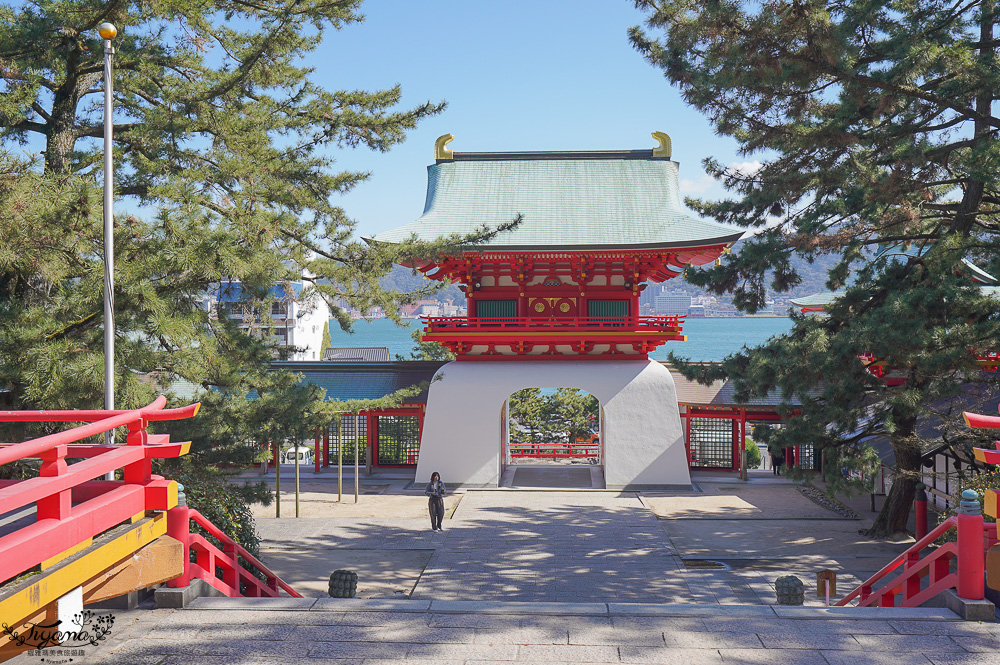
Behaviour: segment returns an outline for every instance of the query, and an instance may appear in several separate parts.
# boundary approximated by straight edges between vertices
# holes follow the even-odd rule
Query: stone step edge
[[[202,597],[191,602],[185,609],[196,610],[233,610],[394,612],[409,613],[526,615],[650,617],[763,617],[791,619],[859,620],[864,619],[959,621],[960,617],[952,611],[941,608],[872,607],[806,607],[771,605],[638,603],[485,601],[311,598],[246,598]]]

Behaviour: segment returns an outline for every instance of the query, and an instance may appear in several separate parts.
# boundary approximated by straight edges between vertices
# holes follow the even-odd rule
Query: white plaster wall
[[[321,360],[320,353],[322,342],[322,332],[324,323],[328,322],[331,316],[329,307],[322,298],[314,294],[308,301],[290,303],[295,307],[292,311],[295,317],[295,324],[290,340],[290,344],[304,349],[293,355],[293,360]]]
[[[682,428],[673,381],[668,370],[658,362],[646,360],[617,361],[457,361],[449,363],[439,370],[430,386],[416,476],[417,482],[424,482],[434,470],[440,472],[445,483],[488,485],[497,485],[501,464],[501,407],[512,393],[525,388],[571,387],[587,391],[596,397],[604,408],[604,468],[607,487],[616,488],[633,485],[690,485]]]

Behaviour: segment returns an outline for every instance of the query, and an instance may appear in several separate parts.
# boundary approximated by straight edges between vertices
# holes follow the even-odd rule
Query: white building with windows
[[[277,346],[292,350],[286,359],[296,361],[322,360],[323,325],[329,322],[331,316],[330,307],[316,292],[309,295],[302,282],[287,282],[272,287],[269,294],[273,298],[269,304],[257,309],[243,298],[242,283],[233,281],[220,285],[217,295],[218,312],[240,322],[240,327],[252,334],[263,337],[270,336]]]
[[[673,291],[665,291],[656,297],[655,306],[655,310],[658,315],[676,316],[686,316],[689,312],[692,302],[691,296],[683,291],[677,290]]]

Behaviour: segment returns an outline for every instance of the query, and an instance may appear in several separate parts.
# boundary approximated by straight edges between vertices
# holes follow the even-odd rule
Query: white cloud
[[[749,176],[754,174],[762,168],[763,164],[758,160],[754,160],[752,161],[736,162],[728,165],[728,168],[738,171],[744,175]]]
[[[679,189],[682,197],[697,196],[704,194],[717,185],[716,181],[708,175],[703,173],[700,177],[694,180],[685,178],[680,179],[679,184]]]

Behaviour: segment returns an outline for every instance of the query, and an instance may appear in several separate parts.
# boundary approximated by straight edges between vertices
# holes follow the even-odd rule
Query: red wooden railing
[[[195,578],[202,580],[229,597],[279,597],[282,590],[295,599],[303,597],[245,549],[211,523],[197,511],[189,508],[185,505],[179,505],[168,511],[167,534],[184,544],[184,572],[182,576],[167,583],[171,587],[185,587]],[[221,550],[201,534],[190,532],[190,525],[192,521],[201,527],[223,545]],[[189,552],[195,552],[195,561],[191,562]],[[266,581],[260,579],[257,573],[265,577]]]
[[[898,600],[901,606],[913,607],[918,606],[944,590],[954,588],[958,596],[965,599],[980,600],[984,598],[986,551],[999,542],[998,524],[985,523],[978,493],[970,489],[963,492],[957,515],[946,520],[919,540],[859,587],[836,604],[843,607],[858,598],[857,606],[895,606]],[[1000,418],[964,412],[963,416],[969,427],[1000,429]],[[1000,440],[993,450],[974,448],[976,460],[987,464],[1000,465]],[[945,543],[923,558],[919,554],[936,540],[954,528],[957,541]],[[985,495],[988,514],[997,519],[999,493],[994,489],[986,489]],[[901,566],[904,570],[894,578],[885,582],[878,589],[874,587]],[[955,572],[951,571],[952,560],[956,563]]]
[[[945,590],[955,588],[963,598],[983,597],[983,578],[985,551],[996,542],[996,525],[983,523],[982,516],[960,515],[946,520],[838,602],[836,606],[847,606],[857,599],[856,606],[907,607],[919,606]],[[940,537],[954,529],[959,531],[959,541],[945,543],[921,559],[920,554]],[[903,571],[891,579],[886,579],[902,566]],[[951,571],[953,559],[957,564],[957,570]]]
[[[0,582],[16,576],[117,525],[144,511],[170,509],[175,501],[175,484],[151,473],[151,459],[176,457],[187,452],[189,443],[171,443],[168,436],[149,434],[146,429],[149,422],[187,418],[197,414],[198,404],[176,409],[164,409],[166,399],[161,396],[144,408],[124,411],[0,411],[0,422],[85,422],[89,424],[19,443],[0,443],[0,465],[31,458],[42,459],[39,476],[30,479],[0,481],[0,515],[12,516],[20,510],[29,518],[31,506],[35,509],[35,520],[0,537]],[[123,426],[129,430],[124,445],[83,444],[83,440]],[[123,468],[123,481],[95,480]],[[84,458],[79,462],[68,464],[67,458]]]
[[[145,407],[136,410],[0,411],[0,422],[85,422],[89,424],[19,443],[0,443],[0,465],[39,457],[42,461],[39,476],[26,480],[0,480],[0,516],[15,517],[20,510],[27,519],[34,503],[35,520],[0,536],[0,582],[11,579],[133,517],[148,511],[167,511],[167,532],[184,544],[185,574],[169,586],[186,586],[194,575],[228,595],[277,596],[280,589],[297,598],[301,596],[199,513],[178,504],[177,483],[151,473],[151,460],[177,457],[188,453],[190,442],[172,443],[167,435],[149,434],[146,428],[150,422],[182,419],[196,416],[200,404],[166,410],[166,398],[161,396]],[[128,431],[124,445],[85,444],[84,440],[124,426]],[[189,533],[189,520],[193,520],[222,544],[222,551],[202,535]],[[97,480],[118,469],[123,469],[123,481]],[[188,563],[189,551],[195,551],[196,563]],[[80,462],[68,464],[67,459],[83,458]],[[266,581],[259,580],[254,571],[260,572]],[[241,567],[241,558],[249,568]]]
[[[642,316],[620,317],[492,317],[433,317],[421,316],[427,333],[459,331],[503,331],[565,328],[582,332],[605,331],[669,332],[681,333],[684,316]]]

